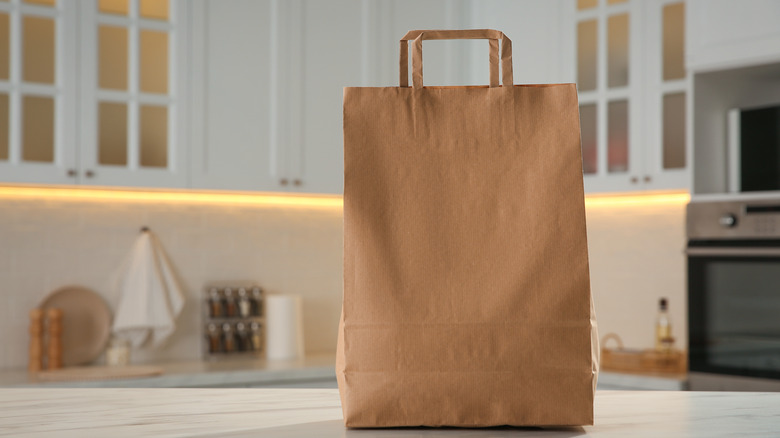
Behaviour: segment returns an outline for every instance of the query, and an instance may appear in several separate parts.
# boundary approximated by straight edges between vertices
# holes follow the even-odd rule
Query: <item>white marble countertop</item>
[[[58,387],[99,388],[103,387],[162,388],[207,387],[230,387],[276,385],[299,382],[331,380],[335,383],[335,357],[332,353],[320,355],[309,355],[302,359],[269,361],[264,359],[244,359],[220,361],[194,361],[151,364],[162,368],[163,374],[158,376],[126,379],[66,382],[40,382],[25,370],[0,371],[0,387]]]
[[[336,389],[92,389],[0,388],[0,436],[28,437],[139,436],[172,437],[385,437],[457,436],[474,437],[518,436],[523,437],[721,437],[780,436],[780,393],[749,393],[653,391],[597,391],[595,406],[595,426],[553,429],[519,428],[464,429],[444,428],[344,429],[338,394]]]

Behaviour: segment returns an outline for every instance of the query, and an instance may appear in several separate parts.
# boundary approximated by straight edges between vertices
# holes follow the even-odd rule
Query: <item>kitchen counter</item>
[[[776,436],[780,430],[780,393],[749,393],[653,391],[597,391],[595,405],[595,426],[543,430],[534,428],[451,429],[423,428],[374,430],[370,429],[348,430],[343,427],[338,391],[333,389],[102,389],[13,388],[0,390],[0,436],[29,437],[134,436],[180,437],[254,437],[261,436],[310,437],[362,437],[479,436],[564,437],[582,436],[597,437],[717,437]]]
[[[331,354],[309,355],[305,359],[273,361],[261,359],[235,359],[220,361],[196,361],[153,364],[162,368],[163,374],[158,376],[127,379],[59,382],[39,382],[25,370],[6,371],[0,372],[0,387],[68,387],[91,388],[109,387],[122,388],[177,388],[192,387],[196,388],[219,387],[294,387],[298,386],[309,387],[335,387],[335,356]]]
[[[623,389],[626,390],[660,390],[675,391],[686,390],[688,386],[686,373],[679,374],[657,373],[632,373],[600,370],[598,378],[598,389],[611,390]]]
[[[53,382],[39,382],[25,370],[0,371],[0,387],[69,387],[92,388],[108,387],[145,388],[179,388],[192,387],[196,388],[219,387],[319,387],[335,388],[335,355],[331,354],[308,355],[305,359],[285,361],[271,361],[259,359],[232,360],[216,362],[192,361],[155,364],[164,370],[161,376],[126,379],[87,381]],[[616,389],[635,390],[683,390],[687,388],[686,375],[671,376],[623,373],[600,371],[597,388],[608,390]]]

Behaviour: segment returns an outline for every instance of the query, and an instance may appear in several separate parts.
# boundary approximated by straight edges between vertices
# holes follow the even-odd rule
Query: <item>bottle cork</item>
[[[30,321],[29,334],[30,332],[29,354],[28,371],[33,372],[40,371],[43,367],[43,310],[36,308],[29,312]]]
[[[51,370],[61,368],[62,366],[62,321],[63,313],[61,309],[55,308],[50,308],[46,310],[47,324],[47,333],[48,337],[47,354],[47,369]]]

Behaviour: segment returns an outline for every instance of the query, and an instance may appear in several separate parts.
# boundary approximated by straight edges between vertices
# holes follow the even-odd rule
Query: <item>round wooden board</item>
[[[62,362],[64,367],[83,365],[94,361],[103,351],[110,337],[112,316],[109,307],[101,297],[91,290],[77,286],[68,286],[56,290],[49,294],[40,304],[40,308],[58,308],[63,311],[62,352]]]

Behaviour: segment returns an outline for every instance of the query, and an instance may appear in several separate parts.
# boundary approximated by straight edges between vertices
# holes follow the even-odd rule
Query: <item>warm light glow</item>
[[[0,198],[24,198],[29,199],[38,198],[47,200],[113,202],[150,202],[212,204],[232,204],[266,206],[317,208],[331,208],[342,209],[344,199],[340,196],[283,194],[273,193],[173,191],[141,190],[127,190],[103,188],[6,186],[4,186],[0,188]],[[659,193],[620,195],[586,195],[585,200],[586,207],[602,207],[635,206],[659,204],[687,204],[690,200],[690,194],[677,192],[675,193]]]
[[[28,187],[8,187],[0,187],[0,198],[23,198],[30,199],[39,198],[49,200],[111,202],[151,202],[174,203],[213,204],[229,204],[313,208],[336,208],[341,209],[343,205],[342,198],[338,196],[252,193],[177,191],[130,190],[80,188]]]
[[[620,195],[594,195],[586,196],[585,201],[586,208],[591,207],[607,207],[630,206],[642,206],[662,204],[687,204],[690,200],[690,194],[678,192],[676,193],[656,193],[642,194]]]

